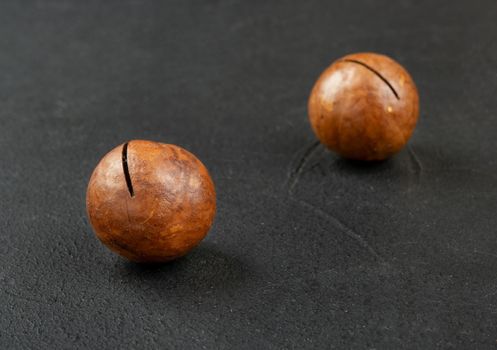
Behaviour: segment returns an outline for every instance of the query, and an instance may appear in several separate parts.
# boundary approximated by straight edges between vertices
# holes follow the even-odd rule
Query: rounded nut
[[[205,166],[192,154],[184,149],[175,145],[139,140],[134,140],[117,147],[104,156],[95,169],[88,184],[86,202],[88,216],[98,238],[111,250],[133,261],[140,262],[166,262],[184,255],[193,248],[205,237],[213,222],[216,209],[216,198],[214,185]]]
[[[415,127],[419,112],[419,99],[416,87],[408,72],[399,64],[389,57],[373,53],[358,53],[349,55],[337,60],[323,72],[313,87],[308,104],[308,112],[311,125],[320,142],[345,158],[361,160],[383,160],[401,150],[409,139]]]

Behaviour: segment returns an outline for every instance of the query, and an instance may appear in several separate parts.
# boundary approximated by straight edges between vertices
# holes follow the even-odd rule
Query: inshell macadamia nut
[[[213,222],[216,209],[216,198],[214,185],[206,168],[194,155],[182,148],[174,145],[140,140],[134,140],[117,147],[104,156],[95,169],[88,185],[86,202],[89,219],[98,238],[113,251],[133,261],[142,262],[162,262],[169,261],[184,255],[197,245],[205,237]]]
[[[387,56],[371,53],[359,53],[346,56],[336,61],[322,73],[312,89],[308,104],[309,117],[313,130],[320,141],[329,148],[344,157],[361,160],[383,160],[402,149],[409,139],[415,127],[419,112],[419,99],[416,87],[408,72],[399,64]]]

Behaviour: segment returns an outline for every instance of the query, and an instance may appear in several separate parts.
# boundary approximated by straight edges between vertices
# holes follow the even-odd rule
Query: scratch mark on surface
[[[418,169],[419,176],[420,176],[423,170],[423,166],[419,158],[412,147],[412,146],[409,145],[408,147],[408,151],[412,159],[416,165]]]
[[[368,251],[375,259],[384,264],[388,264],[383,257],[378,254],[372,247],[364,238],[335,217],[327,213],[323,210],[303,200],[290,196],[292,200],[312,211],[319,216],[325,219],[331,223],[338,228],[350,238],[352,239],[362,247]]]
[[[142,225],[146,223],[152,218],[154,213],[155,213],[155,209],[153,209],[147,219],[146,218],[143,222],[139,223]]]
[[[156,210],[158,205],[157,204],[157,199],[154,200],[154,205],[152,210],[151,211],[149,215],[144,221],[139,224],[142,225],[148,222],[153,216]]]
[[[414,182],[413,186],[417,186],[420,183],[423,170],[423,166],[419,158],[415,152],[412,146],[408,145],[407,149],[409,156],[411,159],[413,171],[412,171],[414,176],[412,182]],[[409,179],[407,191],[411,191],[412,190],[411,181]],[[409,176],[410,174],[412,172],[409,172]],[[408,177],[411,178],[411,176]]]
[[[319,172],[323,177],[326,176],[326,172],[321,163],[317,162],[319,163],[316,163],[310,167],[310,171],[311,170],[317,169]]]
[[[290,195],[297,184],[306,164],[320,144],[320,141],[314,141],[311,145],[307,147],[294,170],[292,166],[288,173],[288,192]]]

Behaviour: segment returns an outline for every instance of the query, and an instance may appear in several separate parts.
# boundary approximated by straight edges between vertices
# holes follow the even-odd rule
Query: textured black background
[[[0,4],[0,348],[221,348],[494,349],[497,345],[496,133],[497,129],[497,1],[297,1],[293,2],[213,1],[40,1],[3,0]],[[87,181],[98,160],[118,143],[138,138],[178,144],[195,153],[208,166],[218,190],[218,215],[209,236],[193,253],[175,263],[153,268],[129,263],[109,252],[96,240],[86,217],[84,200]],[[355,51],[374,51],[389,54],[408,68],[417,83],[421,99],[420,121],[408,148],[389,161],[374,165],[363,165],[342,160],[321,147],[313,148],[314,137],[307,122],[306,101],[314,80],[333,59]]]

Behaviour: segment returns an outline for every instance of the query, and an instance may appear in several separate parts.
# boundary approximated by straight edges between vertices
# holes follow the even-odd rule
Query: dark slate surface
[[[497,163],[495,157],[497,150],[497,5],[496,1],[301,1],[297,2],[207,1],[32,1],[8,0],[0,2],[0,228],[0,349],[98,348],[293,349],[496,349],[497,332]],[[98,160],[118,143],[138,138],[178,144],[194,152],[209,167],[218,191],[218,215],[208,238],[188,257],[162,267],[146,267],[129,263],[109,252],[96,240],[86,217],[84,197],[87,181]],[[386,163],[367,165],[344,161],[317,145],[306,118],[306,99],[316,77],[333,59],[355,51],[374,51],[389,54],[408,68],[417,83],[422,101],[420,122],[408,148]]]

